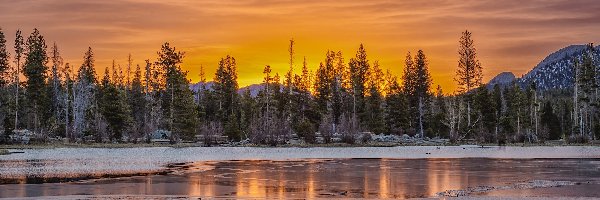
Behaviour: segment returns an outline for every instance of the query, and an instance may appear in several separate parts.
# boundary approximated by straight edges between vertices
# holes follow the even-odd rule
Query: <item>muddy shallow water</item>
[[[30,197],[34,199],[60,196],[78,199],[89,199],[96,195],[108,195],[101,198],[124,199],[143,199],[147,198],[168,199],[183,197],[252,198],[299,198],[303,199],[330,198],[420,198],[454,196],[547,197],[600,197],[600,160],[597,148],[565,149],[566,157],[584,157],[576,158],[548,157],[548,149],[543,149],[536,155],[534,147],[517,159],[509,158],[513,149],[473,149],[458,147],[438,148],[404,148],[329,149],[214,149],[113,149],[27,150],[22,154],[14,154],[0,158],[0,177],[4,184],[0,184],[0,198],[11,198]],[[207,151],[213,154],[183,154]],[[218,153],[220,150],[229,150],[237,153]],[[554,149],[550,152],[560,152],[562,149]],[[292,158],[282,159],[286,154]],[[482,153],[495,156],[481,156]]]

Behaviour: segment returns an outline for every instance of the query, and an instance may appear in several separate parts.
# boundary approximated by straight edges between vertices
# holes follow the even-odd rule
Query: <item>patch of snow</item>
[[[0,156],[0,178],[17,178],[25,176],[32,177],[79,176],[83,174],[120,174],[154,172],[164,170],[168,164],[205,161],[248,160],[280,160],[354,158],[379,158],[402,159],[437,158],[515,158],[519,159],[540,158],[600,158],[600,148],[589,146],[535,147],[491,147],[481,148],[477,146],[401,146],[399,147],[366,147],[328,148],[324,147],[306,148],[270,148],[248,147],[201,147],[179,148],[162,147],[144,148],[66,148],[44,149],[31,149],[17,150],[25,153],[4,155]]]

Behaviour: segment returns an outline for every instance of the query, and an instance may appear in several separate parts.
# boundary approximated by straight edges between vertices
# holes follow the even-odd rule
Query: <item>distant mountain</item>
[[[253,85],[246,86],[238,89],[238,94],[242,94],[247,90],[249,90],[252,97],[256,97],[261,90],[263,89],[263,85],[261,84],[251,84]],[[212,81],[204,83],[197,82],[199,83],[192,84],[189,86],[190,90],[196,92],[201,89],[202,85],[203,86],[208,90],[213,90],[214,82]]]
[[[256,97],[261,90],[263,90],[264,86],[263,84],[253,84],[248,86],[240,88],[238,91],[239,94],[242,94],[246,92],[246,90],[249,90],[252,97]]]
[[[516,79],[515,75],[511,72],[503,72],[497,75],[492,79],[488,82],[487,87],[488,89],[492,89],[495,85],[506,86],[510,84],[514,81],[516,80]]]
[[[520,78],[516,79],[517,83],[523,87],[535,83],[538,90],[561,89],[572,88],[574,83],[574,66],[573,59],[582,59],[586,46],[587,45],[571,45],[561,49],[549,55],[545,58],[530,71]],[[488,83],[488,87],[493,87],[493,85],[505,83],[504,81],[508,80],[510,75],[509,75],[504,72],[497,76]],[[598,53],[600,53],[600,47],[595,47]],[[497,80],[496,78],[503,80],[501,81]]]
[[[196,92],[200,90],[203,85],[206,88],[204,89],[213,90],[213,88],[214,82],[212,81],[203,83],[199,82],[194,84],[190,84],[190,90],[193,90],[191,91]]]

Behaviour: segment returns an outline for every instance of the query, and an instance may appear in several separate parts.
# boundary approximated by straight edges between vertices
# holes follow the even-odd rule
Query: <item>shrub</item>
[[[588,143],[590,139],[588,136],[580,134],[573,134],[569,136],[567,140],[568,143]]]
[[[314,128],[314,125],[307,120],[303,120],[295,126],[294,129],[298,136],[304,138],[305,142],[310,143],[315,143],[316,141],[316,136]]]
[[[371,133],[367,132],[365,132],[361,135],[360,139],[361,141],[361,143],[365,144],[372,140],[372,136]]]

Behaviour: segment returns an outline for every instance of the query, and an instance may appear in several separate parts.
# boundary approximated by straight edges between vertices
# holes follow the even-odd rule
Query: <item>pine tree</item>
[[[60,68],[62,68],[63,62],[62,58],[58,49],[58,47],[55,42],[51,49],[51,57],[52,65],[50,70],[49,85],[49,91],[48,93],[50,97],[49,100],[52,102],[51,107],[53,124],[57,125],[55,126],[50,125],[50,127],[55,127],[53,131],[62,135],[63,131],[55,130],[62,126],[64,121],[63,119],[64,115],[62,113],[64,110],[65,105],[63,99],[64,94],[64,89],[61,81],[62,77],[61,78]]]
[[[159,72],[155,67],[149,60],[145,60],[146,66],[145,64],[144,87],[144,99],[146,103],[145,105],[144,122],[143,132],[146,134],[145,137],[147,143],[151,142],[151,134],[158,130],[162,116],[162,104],[160,96],[162,94],[158,91],[162,90],[161,81],[160,83],[162,77]]]
[[[392,74],[388,71],[386,78],[387,82],[386,86],[385,109],[385,116],[386,132],[394,134],[400,134],[405,132],[409,125],[409,120],[407,111],[408,109],[408,103],[405,94],[402,92],[400,84],[398,82],[397,77],[390,75]]]
[[[478,141],[483,142],[492,142],[494,137],[491,137],[490,133],[494,132],[495,122],[495,117],[494,113],[496,112],[493,105],[492,99],[485,85],[481,85],[475,92],[473,102],[475,110],[477,113],[477,117],[474,124],[477,130],[474,136]]]
[[[511,124],[513,124],[514,128],[512,140],[519,142],[523,142],[525,138],[524,137],[524,130],[526,125],[525,121],[527,114],[527,102],[526,95],[523,91],[519,85],[515,84],[514,85],[511,92],[510,105],[510,110],[509,114],[512,119]]]
[[[267,138],[272,136],[273,127],[272,126],[272,121],[274,117],[273,107],[274,97],[273,93],[276,92],[273,90],[278,90],[277,85],[273,86],[273,77],[270,76],[272,71],[270,65],[266,65],[263,71],[264,76],[263,81],[263,91],[261,91],[260,96],[261,112],[258,120],[258,124],[255,126],[260,126],[259,129],[265,132],[262,133],[258,132],[254,132],[253,140],[256,141],[264,142]]]
[[[40,133],[45,117],[44,115],[46,110],[45,107],[48,102],[46,94],[43,90],[46,88],[47,68],[46,64],[48,60],[48,57],[46,51],[47,46],[43,37],[37,29],[36,28],[27,40],[27,51],[24,69],[24,74],[27,79],[26,84],[26,88],[28,103],[31,115],[32,115],[29,121],[35,133]]]
[[[416,81],[416,70],[413,59],[410,52],[408,52],[405,59],[405,66],[403,70],[402,78],[402,91],[406,99],[408,107],[407,109],[410,114],[408,118],[408,128],[404,130],[410,134],[414,134],[416,129],[416,122],[414,113],[417,113],[418,111],[416,103],[418,103],[418,99],[416,99],[416,90],[415,90],[417,82]]]
[[[293,39],[291,39],[288,51],[289,53],[289,62],[290,66],[285,76],[285,80],[283,85],[285,90],[282,94],[282,98],[281,102],[284,108],[284,113],[281,114],[286,115],[282,118],[288,122],[286,123],[291,125],[293,118],[296,118],[296,113],[292,111],[295,107],[292,100],[295,95],[294,91],[295,91],[297,86],[294,83],[294,72],[293,74],[294,68],[295,52],[294,47],[295,43]],[[293,130],[289,127],[284,127],[284,129],[287,129],[287,135],[291,135]]]
[[[252,97],[252,95],[250,89],[245,89],[243,93],[240,98],[241,120],[240,126],[243,134],[246,136],[250,134],[250,131],[253,118],[257,115],[256,109],[257,105],[256,99]]]
[[[146,101],[144,91],[144,87],[142,82],[142,78],[141,69],[140,65],[137,65],[134,74],[131,84],[129,93],[128,97],[129,105],[131,109],[131,113],[133,121],[132,122],[132,130],[134,139],[140,138],[144,132],[143,127],[145,126],[146,106],[147,108]]]
[[[346,88],[344,88],[343,72],[345,71],[345,67],[342,53],[340,52],[335,53],[331,52],[330,57],[326,63],[331,65],[331,73],[332,80],[330,80],[331,96],[330,109],[334,117],[334,121],[336,125],[340,123],[340,118],[344,113],[344,100],[346,96]],[[356,124],[352,125],[356,127]]]
[[[77,78],[72,90],[73,90],[73,103],[72,101],[73,121],[71,139],[73,141],[87,134],[89,135],[93,131],[91,126],[94,114],[97,110],[95,109],[96,95],[96,88],[97,82],[94,62],[95,62],[93,51],[89,47],[84,56],[83,63],[78,72]]]
[[[0,131],[4,131],[6,133],[0,136],[0,141],[4,141],[8,136],[9,132],[7,130],[8,125],[9,121],[9,103],[8,88],[5,87],[8,82],[9,74],[8,76],[9,64],[9,59],[10,55],[6,47],[6,42],[5,35],[0,27]]]
[[[21,60],[25,53],[25,43],[20,30],[17,30],[14,44],[15,54],[15,70],[13,70],[15,79],[15,104],[14,109],[15,111],[14,130],[17,130],[19,127],[19,113],[20,109],[19,104],[20,94],[19,92],[21,85],[20,79],[22,64]]]
[[[502,121],[506,118],[506,105],[504,97],[502,90],[498,84],[496,84],[493,88],[491,96],[492,100],[492,104],[494,108],[494,124],[495,122],[494,131],[494,137],[499,144],[504,143],[505,143],[505,138],[502,133],[501,128]]]
[[[239,103],[237,91],[239,88],[237,80],[237,67],[235,58],[228,55],[226,57],[221,59],[216,73],[214,83],[214,90],[218,104],[218,117],[222,124],[225,130],[225,134],[232,140],[240,140],[241,136],[239,128],[239,116],[238,103]]]
[[[4,33],[0,27],[0,88],[4,87],[7,82],[8,84],[8,71],[10,66],[9,64],[9,60],[10,54],[7,49],[6,46],[6,39]],[[0,105],[1,108],[4,105]]]
[[[180,64],[185,53],[177,51],[175,47],[171,47],[169,43],[164,43],[161,48],[161,50],[157,53],[159,57],[155,64],[160,67],[164,72],[164,78],[166,87],[163,104],[163,113],[168,117],[167,126],[171,132],[171,142],[174,142],[181,138],[188,140],[192,140],[196,132],[197,124],[197,113],[195,108],[193,92],[189,88],[189,80],[186,78],[187,72],[182,71]]]
[[[369,73],[368,85],[369,91],[367,96],[365,100],[366,105],[365,112],[368,116],[366,122],[368,128],[372,132],[379,134],[384,132],[384,122],[382,106],[383,101],[382,92],[381,86],[383,81],[383,73],[379,67],[378,61],[375,61]]]
[[[369,74],[370,67],[369,62],[367,58],[366,50],[361,43],[354,58],[351,58],[349,64],[349,70],[352,94],[352,113],[354,117],[360,117],[362,122],[364,118],[364,98],[366,93],[365,88],[366,87]]]
[[[314,85],[315,91],[315,99],[321,114],[329,114],[331,111],[331,104],[333,93],[332,87],[335,83],[334,78],[334,66],[333,61],[336,54],[332,51],[327,51],[325,62],[321,62],[319,67],[316,72]]]
[[[446,125],[443,124],[445,117],[448,113],[445,100],[446,98],[443,93],[442,89],[439,84],[436,88],[434,99],[431,106],[433,111],[431,111],[432,115],[430,120],[431,122],[431,126],[430,128],[433,134],[429,137],[448,137],[447,133],[449,131]]]
[[[71,68],[69,63],[66,63],[64,68],[62,69],[61,73],[63,74],[64,80],[64,90],[65,90],[62,96],[61,101],[62,101],[64,106],[63,108],[64,112],[63,111],[64,116],[63,117],[65,130],[64,135],[65,137],[70,139],[71,138],[72,130],[72,122],[71,124],[72,116],[72,109],[71,111],[73,97],[72,92],[71,92],[73,88],[72,74],[72,68]]]
[[[410,52],[408,52],[405,59],[405,67],[403,70],[402,81],[402,91],[407,95],[411,97],[416,95],[413,93],[415,92],[416,82],[416,76],[415,72],[416,72],[415,66]]]
[[[459,86],[460,92],[467,95],[466,97],[467,103],[467,131],[469,132],[472,127],[471,114],[471,110],[472,98],[469,93],[471,90],[476,88],[480,86],[482,81],[482,68],[480,63],[476,56],[477,56],[475,47],[474,46],[474,42],[471,38],[472,33],[466,30],[463,32],[459,42],[459,51],[458,49],[459,57],[458,67],[455,80],[456,80]]]
[[[410,120],[412,125],[413,123],[419,137],[424,137],[425,131],[425,122],[427,107],[431,95],[430,91],[432,80],[429,72],[427,59],[423,51],[419,50],[415,56],[413,62],[411,59],[410,52],[408,53],[406,61],[406,66],[404,70],[403,80],[404,82],[404,92],[406,93],[412,113],[417,113],[416,117]]]
[[[550,101],[546,101],[541,111],[541,123],[543,135],[544,139],[556,140],[561,138],[560,122],[557,115],[554,112],[554,110]]]
[[[126,75],[125,74],[126,82],[126,86],[129,87],[131,86],[131,68],[133,64],[133,61],[131,53],[128,54],[127,62]]]
[[[107,123],[110,134],[110,139],[113,141],[122,141],[123,133],[129,128],[132,121],[131,116],[130,109],[127,100],[126,93],[118,87],[118,83],[113,82],[110,80],[109,71],[107,67],[105,73],[100,90],[100,98],[98,103],[100,112],[103,116]]]

